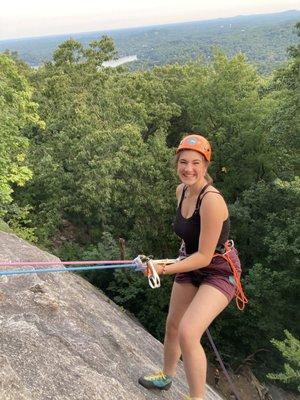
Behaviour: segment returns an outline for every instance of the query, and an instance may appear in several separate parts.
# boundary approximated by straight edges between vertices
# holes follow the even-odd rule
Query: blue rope
[[[112,265],[103,265],[99,266],[95,265],[91,266],[75,267],[62,268],[30,269],[5,270],[0,270],[0,276],[17,275],[29,274],[38,273],[49,273],[58,272],[79,271],[100,270],[104,269],[123,268],[132,268],[136,269],[136,265],[134,264],[116,264]]]

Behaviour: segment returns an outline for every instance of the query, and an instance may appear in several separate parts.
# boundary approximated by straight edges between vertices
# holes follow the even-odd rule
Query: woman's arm
[[[228,217],[228,212],[226,204],[222,196],[215,193],[207,193],[204,197],[200,208],[201,228],[198,251],[183,260],[167,266],[163,266],[162,264],[158,264],[156,268],[159,274],[165,274],[169,275],[181,272],[186,272],[205,267],[210,264],[211,261],[214,254],[221,231],[224,220]]]

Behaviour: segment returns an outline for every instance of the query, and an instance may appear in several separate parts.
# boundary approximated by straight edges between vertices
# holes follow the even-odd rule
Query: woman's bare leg
[[[179,328],[179,342],[182,353],[185,371],[189,387],[191,397],[204,397],[206,378],[206,373],[207,365],[206,356],[202,346],[200,343],[200,339],[207,328],[216,317],[228,304],[228,300],[225,295],[215,288],[211,286],[203,284],[201,285],[181,320]]]
[[[178,330],[179,324],[183,316],[193,299],[198,290],[198,288],[189,283],[178,283],[174,282],[171,295],[168,317],[167,316],[166,329],[164,343],[164,363],[163,372],[168,375],[174,376],[176,372],[176,368],[181,354],[178,335]]]

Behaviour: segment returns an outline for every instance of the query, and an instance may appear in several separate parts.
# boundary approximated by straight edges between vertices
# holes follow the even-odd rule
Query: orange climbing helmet
[[[177,149],[176,148],[176,153],[177,153],[183,150],[193,150],[198,152],[202,154],[208,162],[211,160],[211,153],[212,153],[210,144],[206,138],[200,135],[196,134],[190,134],[182,139]]]

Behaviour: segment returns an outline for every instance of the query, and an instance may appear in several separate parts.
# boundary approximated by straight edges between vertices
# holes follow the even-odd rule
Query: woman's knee
[[[199,327],[196,329],[193,325],[186,321],[182,320],[179,325],[178,330],[178,337],[180,345],[183,348],[193,347],[200,342],[202,336],[204,332],[204,329],[199,329]]]
[[[178,333],[179,321],[171,316],[168,316],[166,322],[166,326],[165,330],[166,336],[170,337],[171,338],[178,337]]]

